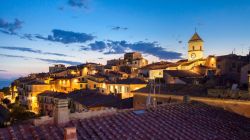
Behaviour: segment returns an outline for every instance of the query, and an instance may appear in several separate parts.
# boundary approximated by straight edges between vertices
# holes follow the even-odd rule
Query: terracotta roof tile
[[[7,127],[9,128],[0,129],[0,138],[8,140],[9,139],[63,139],[63,129],[66,127],[76,127],[77,131],[77,137],[79,140],[90,139],[137,139],[141,140],[150,139],[154,139],[158,140],[165,139],[213,139],[240,140],[244,140],[250,138],[250,119],[244,117],[233,113],[228,112],[222,109],[199,103],[191,103],[187,104],[181,103],[176,103],[172,104],[159,106],[156,108],[150,108],[139,114],[134,113],[134,111],[126,111],[107,116],[102,116],[81,120],[74,120],[62,126],[49,125],[37,126],[27,125],[29,124]]]

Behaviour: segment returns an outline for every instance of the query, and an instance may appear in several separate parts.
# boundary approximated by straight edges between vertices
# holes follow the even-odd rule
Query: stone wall
[[[33,124],[36,126],[47,124],[53,124],[54,122],[53,117],[45,116],[43,116],[39,118],[33,120]]]
[[[235,90],[235,91],[228,89],[208,89],[208,96],[213,97],[227,98],[240,99],[250,99],[250,95],[248,91],[240,90]]]
[[[80,112],[81,113],[75,112],[77,113],[71,113],[69,117],[71,121],[72,120],[78,119],[82,119],[98,116],[102,116],[114,114],[117,112],[117,109],[112,108],[110,109],[96,110],[92,111]]]

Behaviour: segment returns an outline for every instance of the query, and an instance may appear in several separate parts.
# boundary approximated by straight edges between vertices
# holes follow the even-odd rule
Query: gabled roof
[[[107,95],[99,93],[97,90],[77,90],[79,91],[74,91],[68,94],[68,98],[71,98],[72,100],[77,102],[87,107],[101,107],[103,106],[108,107],[112,107],[118,103],[119,103],[120,100],[118,96],[112,95]]]
[[[166,61],[162,61],[160,62],[149,64],[141,68],[142,69],[147,69],[151,70],[158,69],[165,69],[170,66],[174,64],[174,63]]]
[[[68,96],[66,93],[62,92],[47,91],[43,92],[37,95],[41,97],[43,96],[44,98],[45,96],[48,97],[48,96],[51,97],[62,99],[67,99],[67,95]]]
[[[203,41],[200,36],[199,36],[197,32],[195,32],[191,39],[190,38],[189,43],[192,42],[200,41],[203,42]]]
[[[117,81],[109,83],[112,84],[147,84],[147,82],[141,79],[137,78],[129,78],[125,79],[121,79]]]
[[[197,73],[187,70],[164,70],[164,73],[166,73],[172,76],[172,77],[187,78],[197,78],[201,77],[201,75]]]

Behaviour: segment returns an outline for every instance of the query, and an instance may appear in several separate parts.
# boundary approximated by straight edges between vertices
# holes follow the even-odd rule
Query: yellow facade
[[[105,83],[104,82],[100,82],[92,80],[88,80],[87,85],[88,83],[88,88],[92,90],[94,90],[98,88],[102,88],[105,87]]]
[[[149,70],[149,79],[162,78],[163,78],[163,71],[166,69],[151,69],[153,70]]]
[[[30,85],[26,86],[28,87],[28,91],[27,95],[28,93],[27,101],[28,105],[27,103],[29,109],[33,112],[36,113],[38,113],[39,109],[38,109],[39,107],[38,106],[37,95],[45,91],[47,91],[51,89],[50,86],[51,85],[46,84],[42,84],[40,85]]]
[[[143,88],[147,86],[147,84],[107,84],[106,94],[107,92],[107,94],[112,93],[117,93],[121,94],[121,98],[123,99],[133,97],[133,95],[134,95],[132,91],[133,91]]]
[[[86,87],[84,83],[79,83],[81,82],[77,79],[80,77],[75,77],[77,78],[66,78],[56,79],[54,83],[51,84],[52,91],[65,92],[67,93],[75,90],[84,89]]]

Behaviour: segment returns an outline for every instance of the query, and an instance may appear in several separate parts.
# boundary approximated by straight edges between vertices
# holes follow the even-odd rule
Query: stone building
[[[49,73],[52,73],[64,70],[66,70],[66,69],[65,65],[61,64],[57,64],[53,66],[50,66],[49,69]]]

